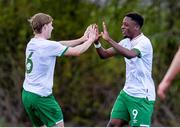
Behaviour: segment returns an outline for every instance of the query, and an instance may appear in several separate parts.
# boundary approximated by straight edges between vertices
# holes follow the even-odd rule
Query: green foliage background
[[[99,25],[100,30],[102,30],[101,23],[103,19],[106,21],[111,37],[118,42],[122,39],[120,28],[122,19],[125,14],[132,11],[136,11],[142,14],[145,18],[145,23],[143,29],[143,33],[151,39],[154,50],[153,75],[154,80],[157,87],[167,70],[175,53],[180,45],[180,2],[177,0],[112,0],[110,1],[106,0],[102,1],[94,0],[93,2],[89,0],[45,0],[0,0],[0,116],[0,126],[31,126],[31,125],[22,105],[21,100],[21,91],[24,78],[24,71],[25,49],[28,42],[33,35],[27,19],[36,13],[40,12],[49,13],[54,19],[54,30],[52,34],[52,40],[65,40],[78,38],[82,36],[86,28],[89,24],[96,23]],[[57,58],[56,68],[55,69],[54,94],[61,106],[63,111],[65,122],[65,126],[106,126],[109,119],[110,112],[117,95],[122,88],[125,80],[125,65],[122,57],[120,56],[114,57],[107,60],[102,60],[98,57],[94,47],[92,46],[88,51],[79,57],[65,57]],[[179,109],[180,93],[179,95],[180,76],[178,75],[173,83],[173,86],[169,89],[167,99],[162,102],[157,97],[157,100],[153,117],[153,126],[180,126],[180,114]],[[102,41],[103,46],[107,48],[110,46],[107,43]]]

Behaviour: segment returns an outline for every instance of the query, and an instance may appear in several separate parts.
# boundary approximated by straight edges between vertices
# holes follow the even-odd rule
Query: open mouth
[[[126,31],[124,30],[122,30],[122,34],[124,34],[125,36]]]

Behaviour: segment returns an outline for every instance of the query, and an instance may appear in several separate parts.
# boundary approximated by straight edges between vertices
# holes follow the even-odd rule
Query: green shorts
[[[130,96],[126,93],[123,91],[122,90],[117,98],[115,103],[111,112],[111,119],[121,119],[126,121],[129,122],[130,126],[137,126],[135,127],[144,126],[150,126],[151,122],[151,119],[154,107],[154,101],[148,101],[148,99],[144,98],[138,98]]]
[[[60,107],[56,101],[53,95],[48,96],[46,97],[42,97],[36,94],[29,92],[28,92],[23,89],[22,94],[22,101],[26,111],[27,112],[30,119],[33,125],[33,126],[37,126],[37,127],[45,125],[49,127],[53,126],[59,122],[63,121],[63,115]]]

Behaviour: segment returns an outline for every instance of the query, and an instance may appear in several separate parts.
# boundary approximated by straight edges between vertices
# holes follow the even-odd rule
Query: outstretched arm
[[[116,51],[116,52],[125,57],[129,59],[132,58],[136,57],[137,55],[138,57],[138,53],[134,50],[129,50],[121,46],[110,37],[108,32],[107,29],[105,22],[103,20],[103,32],[101,32],[103,39],[105,39]]]
[[[92,25],[91,25],[87,27],[86,31],[85,31],[83,36],[80,38],[72,40],[62,41],[58,41],[63,45],[72,47],[80,44],[88,40],[88,38],[89,32],[91,27],[92,29]]]
[[[82,43],[86,41],[87,40],[83,35],[82,37],[77,39],[71,40],[58,41],[61,43],[61,44],[69,47],[69,46],[72,47]]]
[[[78,45],[74,47],[69,47],[67,50],[64,54],[64,55],[69,56],[78,56],[85,52],[95,40],[96,36],[95,27],[96,26],[92,25],[89,31],[89,36],[87,41],[86,41],[82,44]]]
[[[113,47],[106,49],[105,49],[102,47],[100,42],[96,42],[95,45],[96,50],[98,54],[100,57],[100,58],[105,59],[106,59],[115,55],[116,55],[116,52],[114,48]]]
[[[102,47],[100,41],[99,43],[99,39],[101,35],[102,34],[99,34],[98,26],[96,24],[96,42],[95,40],[94,45],[98,54],[100,57],[100,58],[104,59],[114,56],[116,53],[115,49],[113,47],[106,49],[105,49]]]
[[[159,97],[162,99],[164,99],[166,97],[165,93],[167,90],[172,84],[171,84],[177,74],[180,73],[180,47],[179,49],[174,57],[172,62],[166,74],[163,79],[159,85],[158,89],[158,93],[157,91]]]

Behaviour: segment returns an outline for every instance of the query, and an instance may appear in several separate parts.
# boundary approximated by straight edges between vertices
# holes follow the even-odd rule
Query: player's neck
[[[34,38],[39,39],[46,39],[44,35],[42,34],[35,34]]]
[[[137,38],[143,33],[139,32],[136,32],[138,33],[135,33],[131,39],[132,40]]]

